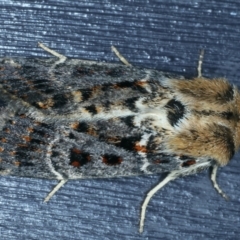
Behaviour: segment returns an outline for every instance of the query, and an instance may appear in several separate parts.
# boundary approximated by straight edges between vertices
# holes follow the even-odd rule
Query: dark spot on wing
[[[76,138],[74,134],[72,133],[70,133],[69,136],[70,139],[75,139]]]
[[[180,165],[183,167],[188,167],[192,165],[196,164],[196,160],[189,160],[184,162]]]
[[[71,127],[75,130],[79,132],[86,133],[90,135],[96,136],[97,132],[98,131],[94,128],[95,127],[91,125],[83,121],[84,122],[76,122],[71,125]]]
[[[17,159],[21,162],[25,160],[30,160],[33,158],[30,156],[30,152],[26,151],[29,149],[25,148],[27,149],[21,148],[17,148],[17,151],[15,153],[16,159]]]
[[[75,130],[79,132],[83,132],[84,133],[88,131],[89,125],[88,123],[84,122],[76,122],[72,124],[71,127]]]
[[[52,152],[51,156],[54,157],[58,157],[60,155],[59,152],[55,151],[52,151]]]
[[[86,110],[93,115],[97,114],[97,109],[95,105],[91,105],[84,108],[86,109]]]
[[[113,154],[106,154],[102,156],[102,157],[103,164],[104,162],[107,166],[108,165],[112,166],[121,164],[123,160],[121,157]]]
[[[32,133],[36,133],[38,135],[43,137],[47,137],[47,133],[46,130],[34,128],[32,129]]]
[[[134,116],[126,116],[128,117],[123,117],[119,119],[126,124],[126,125],[130,127],[134,127]]]
[[[87,76],[92,76],[94,73],[95,72],[91,69],[87,67],[79,66],[75,69],[75,70],[73,74],[76,76],[82,77]]]
[[[124,81],[117,83],[113,85],[115,88],[131,88],[135,85],[134,82],[127,81]]]
[[[120,143],[117,143],[116,146],[121,147],[127,150],[136,151],[136,144],[141,140],[141,136],[139,135],[140,136],[125,137],[121,139]]]
[[[25,161],[21,161],[20,163],[19,161],[19,167],[30,167],[34,166],[34,163]]]
[[[54,87],[49,80],[45,79],[35,79],[35,80],[31,82],[34,84],[34,88],[41,91],[42,92],[48,94],[55,92]]]
[[[35,139],[33,138],[30,140],[31,144],[38,144],[36,145],[45,144],[39,139]]]
[[[121,77],[123,75],[124,71],[122,68],[123,67],[117,67],[113,68],[107,69],[105,73],[107,73],[105,74],[111,77]]]
[[[53,108],[60,108],[67,104],[69,100],[64,94],[58,94],[53,97],[54,105],[53,103]]]
[[[83,90],[81,91],[82,97],[82,101],[87,101],[90,97],[91,99],[92,93],[93,95],[93,90],[91,89],[86,89],[88,90]]]
[[[222,117],[228,120],[235,119],[237,120],[237,116],[232,112],[222,112],[221,115]]]
[[[72,148],[71,150],[70,148],[70,163],[68,163],[74,167],[78,167],[77,168],[82,166],[86,164],[91,161],[91,157],[89,153],[85,152],[82,151],[76,148]]]

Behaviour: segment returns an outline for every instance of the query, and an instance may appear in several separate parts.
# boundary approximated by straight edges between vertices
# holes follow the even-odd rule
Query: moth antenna
[[[38,46],[40,47],[47,52],[60,59],[59,60],[59,61],[56,62],[55,65],[62,63],[66,61],[67,57],[66,57],[63,55],[62,55],[55,51],[49,48],[43,44],[39,42],[38,41]]]
[[[202,76],[202,66],[204,54],[204,50],[203,48],[200,52],[198,64],[197,70],[198,72],[198,78],[201,78]]]
[[[49,68],[48,72],[50,76],[50,80],[51,79],[56,81],[58,79],[55,76],[54,71],[53,71],[58,64],[64,63],[67,59],[68,58],[63,55],[62,55],[55,51],[49,48],[43,44],[39,42],[38,41],[38,46],[40,47],[47,52],[58,58],[58,60]]]

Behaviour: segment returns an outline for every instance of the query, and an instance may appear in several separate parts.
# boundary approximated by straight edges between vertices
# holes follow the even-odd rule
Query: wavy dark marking
[[[124,101],[124,105],[130,109],[131,110],[135,112],[136,111],[137,111],[136,105],[136,101],[140,98],[138,97],[131,97],[133,98],[129,98]]]
[[[185,108],[183,104],[181,102],[174,99],[171,99],[166,105],[165,107],[168,109],[168,119],[171,125],[174,126],[178,124],[179,120],[181,120],[183,117],[185,113]]]

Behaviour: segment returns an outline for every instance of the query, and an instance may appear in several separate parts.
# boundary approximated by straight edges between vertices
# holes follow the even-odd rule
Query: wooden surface
[[[205,49],[203,68],[203,75],[209,77],[225,77],[240,87],[240,4],[238,0],[226,1],[197,0],[193,1],[176,0],[148,1],[135,0],[123,1],[102,0],[98,1],[67,1],[63,0],[41,1],[17,1],[1,0],[0,5],[0,56],[37,57],[50,57],[37,47],[37,42],[41,41],[50,47],[69,57],[114,62],[118,61],[109,48],[113,44],[134,65],[158,69],[190,77],[197,76],[196,67],[200,49]],[[71,181],[56,194],[48,204],[41,202],[57,181],[8,177],[1,177],[0,186],[0,239],[32,239],[144,239],[238,239],[240,234],[240,167],[238,153],[229,165],[221,170],[218,176],[219,183],[231,199],[228,203],[218,195],[212,187],[207,172],[174,181],[155,195],[148,208],[143,235],[138,234],[138,226],[141,203],[149,190],[162,178],[156,175],[127,178],[102,179]]]

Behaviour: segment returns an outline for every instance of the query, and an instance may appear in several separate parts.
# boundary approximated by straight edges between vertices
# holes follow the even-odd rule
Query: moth
[[[226,165],[238,149],[240,142],[240,95],[237,87],[222,78],[206,79],[201,74],[202,58],[204,54],[200,55],[198,70],[198,78],[188,79],[159,71],[148,69],[141,69],[130,65],[114,47],[113,49],[124,65],[104,63],[74,59],[69,59],[39,43],[39,46],[56,57],[48,59],[0,58],[0,175],[54,179],[60,180],[58,185],[50,192],[45,201],[49,200],[60,187],[70,179],[99,178],[105,178],[160,173],[168,173],[165,179],[149,192],[142,205],[140,224],[140,233],[143,229],[146,209],[152,196],[168,182],[182,176],[196,173],[211,167],[211,179],[214,187],[224,198],[228,198],[217,184],[216,177],[218,168]]]

